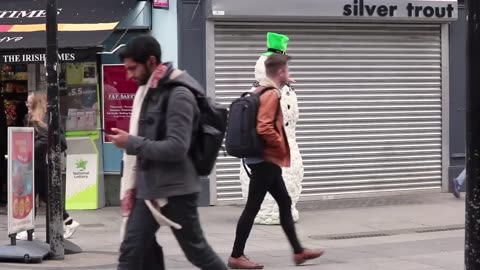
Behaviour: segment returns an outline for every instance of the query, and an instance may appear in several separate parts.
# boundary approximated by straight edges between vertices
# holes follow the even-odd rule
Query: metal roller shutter
[[[441,25],[378,24],[286,23],[236,22],[215,22],[215,90],[217,101],[227,105],[251,86],[254,76],[254,65],[260,54],[265,51],[265,37],[267,31],[277,31],[290,36],[289,53],[294,57],[290,65],[292,75],[297,81],[296,88],[301,115],[297,131],[298,140],[305,167],[302,196],[346,195],[370,192],[403,191],[441,188],[441,161],[442,156],[441,107]],[[239,178],[239,160],[229,157],[220,157],[216,170],[217,186],[217,198],[218,202],[242,199]]]

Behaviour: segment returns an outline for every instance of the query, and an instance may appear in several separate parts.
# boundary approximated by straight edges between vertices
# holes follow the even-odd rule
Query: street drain
[[[344,240],[351,239],[364,238],[383,237],[390,236],[389,234],[383,233],[363,233],[361,234],[342,235],[327,236],[322,238],[322,239],[329,240]],[[316,239],[313,237],[312,237],[312,238]]]
[[[82,227],[87,228],[96,228],[105,227],[105,224],[98,223],[95,223],[91,224],[82,224]]]
[[[417,233],[428,233],[439,232],[450,231],[463,230],[465,227],[465,225],[461,224],[463,225],[456,225],[446,226],[434,227],[420,228],[414,231]]]
[[[353,233],[345,234],[323,235],[310,236],[311,239],[320,240],[340,240],[355,239],[364,238],[383,237],[399,235],[407,234],[424,233],[429,233],[451,231],[462,230],[466,227],[462,224],[458,224],[456,225],[438,226],[424,227],[407,229],[391,230],[386,230],[367,232]]]

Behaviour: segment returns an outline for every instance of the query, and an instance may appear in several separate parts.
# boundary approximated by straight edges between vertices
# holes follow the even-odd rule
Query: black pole
[[[468,23],[467,46],[467,110],[467,162],[466,201],[466,221],[465,260],[465,265],[467,270],[476,270],[480,269],[480,175],[480,79],[479,73],[480,69],[480,1],[474,0],[467,0],[467,19]]]
[[[58,74],[57,70],[58,66],[57,13],[57,0],[47,0],[46,18],[47,45],[46,54],[46,65],[47,79],[49,126],[48,135],[48,173],[49,177],[48,186],[48,216],[47,220],[48,230],[48,238],[52,258],[61,260],[64,259],[63,225],[62,210],[63,206],[61,197],[62,191],[61,158],[59,112],[59,95]]]

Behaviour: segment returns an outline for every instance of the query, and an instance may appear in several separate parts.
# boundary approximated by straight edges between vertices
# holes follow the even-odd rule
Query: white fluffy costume
[[[294,221],[298,221],[299,215],[296,205],[300,196],[302,188],[302,182],[304,174],[304,168],[301,155],[296,140],[296,127],[299,117],[299,111],[296,94],[292,87],[286,86],[281,89],[282,94],[281,101],[281,106],[284,118],[284,125],[291,152],[291,166],[287,168],[282,168],[283,178],[292,200],[292,213]],[[271,195],[268,193],[255,220],[257,224],[275,225],[280,223],[279,211],[278,206]],[[243,166],[240,161],[240,177],[243,197],[246,202],[248,195],[248,189],[250,180]],[[258,60],[255,66],[255,79],[259,81],[266,77],[264,61],[269,57],[263,54]]]

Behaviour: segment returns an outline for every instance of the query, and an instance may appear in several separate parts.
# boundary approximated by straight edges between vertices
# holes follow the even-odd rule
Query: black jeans
[[[269,162],[263,162],[261,163],[248,165],[251,170],[251,175],[247,202],[244,210],[239,219],[236,230],[236,237],[231,257],[238,258],[243,256],[246,243],[253,226],[254,220],[260,209],[267,192],[271,194],[279,206],[280,219],[281,225],[296,255],[304,251],[298,239],[291,211],[292,202],[285,185],[282,175],[282,170],[279,166]]]
[[[42,168],[42,169],[35,170],[35,199],[38,195],[40,197],[39,198],[42,202],[47,203],[48,199],[48,172]],[[64,204],[63,217],[64,223],[70,217],[68,213],[65,209],[65,205]],[[36,218],[38,208],[38,204],[35,204],[35,210],[34,214]]]
[[[155,234],[159,227],[159,225],[150,212],[143,199],[137,199],[135,202],[127,223],[126,234],[120,248],[120,252],[118,270],[158,270],[165,269],[162,249],[156,241]],[[200,223],[197,208],[198,193],[189,195],[170,197],[166,206],[161,209],[162,214],[183,227],[179,230],[171,229],[184,253],[189,261],[200,269],[209,270],[226,270],[227,268],[225,264],[213,250],[207,242],[203,234]]]

